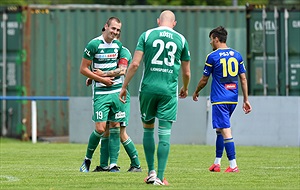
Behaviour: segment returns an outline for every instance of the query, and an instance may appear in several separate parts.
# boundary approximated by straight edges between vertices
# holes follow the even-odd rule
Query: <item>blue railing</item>
[[[69,97],[67,96],[0,96],[0,100],[69,100]]]
[[[36,143],[37,141],[37,108],[36,101],[41,100],[54,100],[59,101],[57,100],[64,101],[68,101],[70,97],[66,96],[0,96],[0,100],[4,101],[11,100],[30,100],[31,102],[31,112],[32,124],[31,128],[32,136],[32,143]],[[2,122],[5,123],[5,117]],[[5,127],[4,124],[3,125],[3,127]]]

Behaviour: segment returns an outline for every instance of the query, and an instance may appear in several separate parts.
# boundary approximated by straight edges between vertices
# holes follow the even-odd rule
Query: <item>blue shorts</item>
[[[237,105],[238,104],[214,104],[216,105],[212,105],[212,121],[213,129],[220,128],[230,128],[230,118],[235,109]]]

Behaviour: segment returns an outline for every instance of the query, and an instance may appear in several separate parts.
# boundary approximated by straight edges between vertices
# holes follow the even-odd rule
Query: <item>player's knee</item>
[[[96,123],[95,124],[95,130],[100,134],[104,133],[106,128],[105,126],[106,126],[105,122],[98,122]]]
[[[125,135],[120,135],[120,140],[122,143],[126,141],[129,137]]]
[[[105,130],[104,134],[103,132],[103,137],[108,137],[110,133],[109,134],[109,130]]]

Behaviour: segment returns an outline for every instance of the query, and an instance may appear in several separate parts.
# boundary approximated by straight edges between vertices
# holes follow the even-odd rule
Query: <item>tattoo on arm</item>
[[[110,71],[104,71],[104,74],[107,76],[113,76],[111,77],[115,76],[124,75],[124,73],[125,69],[123,68],[117,68],[117,69]]]
[[[104,74],[108,76],[110,76],[114,74],[118,74],[120,72],[119,69],[115,69],[117,70],[108,71],[104,71]]]

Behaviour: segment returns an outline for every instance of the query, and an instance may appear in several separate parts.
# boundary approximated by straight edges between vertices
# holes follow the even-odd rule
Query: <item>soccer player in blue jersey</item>
[[[186,98],[188,94],[188,87],[190,79],[190,56],[188,43],[184,36],[173,29],[176,24],[175,16],[173,12],[167,10],[162,12],[157,22],[159,26],[143,32],[139,38],[134,55],[133,60],[128,69],[119,97],[122,102],[126,102],[127,87],[130,81],[136,72],[143,58],[144,58],[144,69],[143,78],[141,82],[139,95],[140,111],[144,129],[143,138],[143,146],[148,168],[148,175],[145,179],[146,184],[163,185],[168,185],[168,181],[164,178],[164,174],[168,158],[170,147],[170,140],[172,124],[176,120],[177,114],[178,96],[181,98]],[[157,170],[155,170],[154,161],[155,149],[154,128],[155,118],[158,118],[158,135],[159,139],[157,151]],[[183,84],[182,88],[178,91],[178,76],[181,69]]]
[[[225,28],[220,26],[209,32],[210,43],[214,51],[207,55],[202,78],[200,80],[193,94],[193,100],[198,101],[199,93],[206,85],[211,74],[213,76],[210,96],[212,107],[212,123],[213,127],[216,131],[216,157],[213,165],[208,169],[213,172],[220,172],[221,159],[224,147],[229,161],[229,166],[224,172],[238,172],[239,170],[236,162],[234,141],[231,133],[230,118],[235,109],[238,102],[238,78],[239,76],[242,87],[243,97],[243,109],[246,115],[250,112],[252,108],[248,99],[248,91],[247,80],[245,72],[246,72],[242,57],[239,52],[231,48],[227,47],[226,43],[227,37],[227,32]]]

